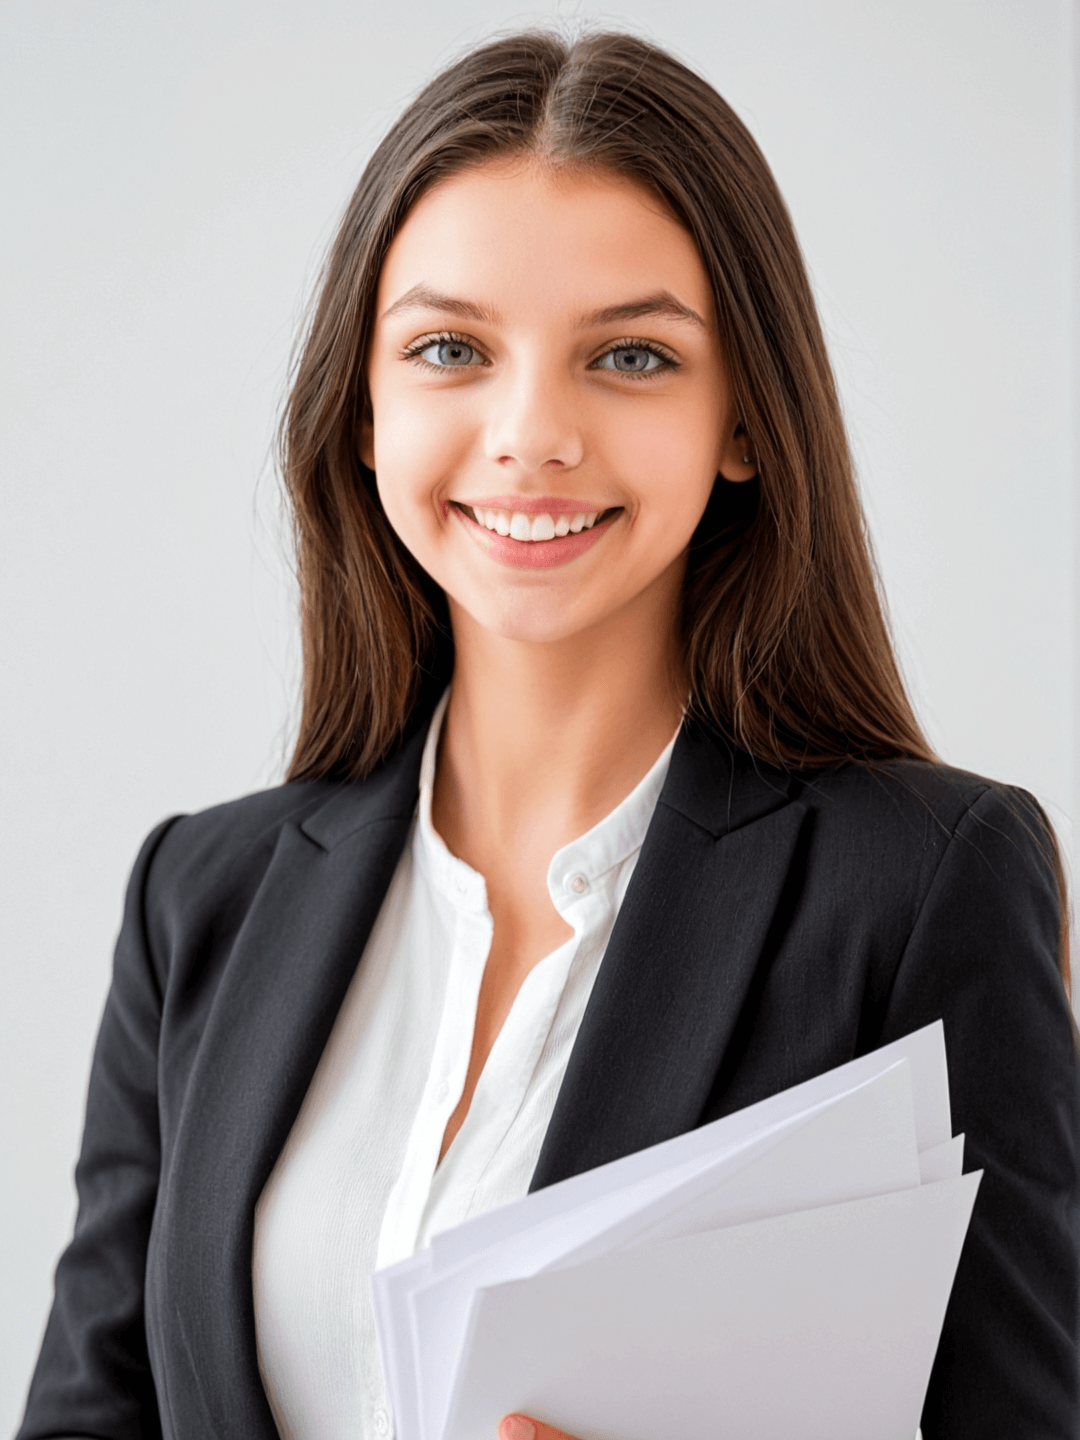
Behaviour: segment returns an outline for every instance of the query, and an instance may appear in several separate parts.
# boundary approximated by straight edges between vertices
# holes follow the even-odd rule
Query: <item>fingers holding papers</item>
[[[498,1428],[498,1440],[575,1440],[575,1438],[523,1415],[514,1414],[503,1417]]]

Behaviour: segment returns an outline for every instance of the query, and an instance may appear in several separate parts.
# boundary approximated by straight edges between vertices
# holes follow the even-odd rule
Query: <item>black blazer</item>
[[[1042,812],[1026,793],[914,761],[796,776],[760,767],[707,731],[685,726],[582,1024],[532,1182],[534,1189],[677,1134],[792,1085],[939,1018],[944,1019],[955,1130],[967,1133],[967,1167],[986,1169],[946,1319],[922,1422],[925,1440],[1076,1440],[1080,1423],[1078,1359],[1078,1074],[1072,1021],[1054,961],[1059,913]],[[253,1208],[290,1130],[404,845],[416,803],[424,725],[365,783],[294,783],[158,827],[145,843],[133,871],[90,1083],[75,1234],[57,1269],[56,1295],[19,1440],[66,1436],[273,1440],[276,1432],[257,1368],[251,1274]]]

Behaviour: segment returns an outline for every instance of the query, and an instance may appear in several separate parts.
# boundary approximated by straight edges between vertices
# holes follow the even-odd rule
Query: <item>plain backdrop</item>
[[[205,806],[279,780],[296,707],[295,599],[269,452],[292,340],[333,225],[376,140],[424,78],[463,47],[503,27],[555,16],[625,25],[668,46],[712,80],[759,137],[794,213],[825,317],[903,664],[932,739],[949,762],[1025,785],[1047,804],[1068,845],[1077,804],[1076,451],[1069,403],[1075,330],[1072,162],[1074,17],[1068,0],[638,0],[521,10],[497,0],[412,0],[408,6],[334,0],[0,0],[0,387],[2,774],[0,945],[0,1432],[15,1427],[49,1302],[52,1266],[73,1221],[73,1176],[91,1048],[105,992],[126,874],[144,833],[166,814]]]

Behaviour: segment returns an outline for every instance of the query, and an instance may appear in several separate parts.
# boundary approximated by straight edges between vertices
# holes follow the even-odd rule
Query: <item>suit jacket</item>
[[[685,725],[580,1030],[531,1185],[537,1188],[677,1134],[822,1072],[936,1019],[944,1018],[955,1129],[967,1133],[967,1166],[986,1169],[947,1314],[922,1421],[925,1440],[1074,1440],[1080,1430],[1078,1207],[1080,1091],[1072,1020],[1055,962],[1059,912],[1043,814],[1030,796],[947,768],[907,761],[800,775],[765,769],[706,729]],[[415,808],[424,725],[364,783],[294,783],[158,827],[145,842],[133,871],[90,1082],[74,1239],[57,1267],[56,1295],[19,1440],[64,1436],[271,1440],[277,1435],[257,1367],[251,1273],[253,1209],[293,1123],[401,853]]]

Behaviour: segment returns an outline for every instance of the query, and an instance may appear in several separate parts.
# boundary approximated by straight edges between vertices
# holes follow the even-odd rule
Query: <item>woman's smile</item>
[[[523,568],[544,569],[567,564],[593,547],[624,512],[623,507],[570,501],[548,497],[510,500],[500,498],[472,503],[452,501],[450,508],[489,557],[500,564]]]

